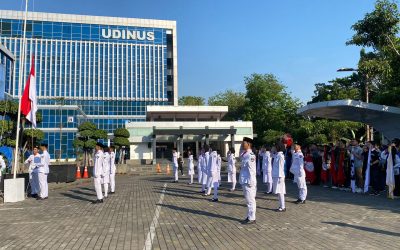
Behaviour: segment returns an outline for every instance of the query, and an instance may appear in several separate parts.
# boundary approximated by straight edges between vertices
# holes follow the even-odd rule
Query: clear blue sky
[[[345,73],[337,73],[336,69],[342,67],[356,67],[360,48],[344,44],[353,35],[350,26],[374,8],[374,0],[247,0],[143,0],[139,1],[131,0],[30,0],[34,5],[34,11],[79,14],[176,20],[178,28],[178,57],[179,95],[199,95],[206,98],[227,89],[244,91],[243,78],[253,73],[274,73],[294,96],[306,103],[313,96],[314,84],[320,82],[326,82]],[[0,9],[22,10],[22,0],[0,0]]]

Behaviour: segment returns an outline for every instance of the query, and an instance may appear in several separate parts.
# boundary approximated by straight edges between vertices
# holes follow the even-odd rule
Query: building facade
[[[23,20],[24,13],[16,11],[0,11],[0,42],[16,56],[16,63],[5,84],[6,97],[15,100],[22,91],[18,89],[18,81],[21,76],[24,84],[28,76],[32,55],[35,59],[38,102],[43,119],[37,126],[45,132],[45,139],[48,143],[52,158],[75,158],[72,142],[76,135],[78,125],[84,121],[93,121],[99,129],[105,129],[110,135],[116,128],[124,127],[127,122],[146,121],[146,106],[151,105],[159,106],[177,105],[177,68],[176,21],[171,21],[124,18],[58,14],[29,12],[26,30],[27,44],[26,65],[23,74],[19,74],[19,60],[22,48]]]

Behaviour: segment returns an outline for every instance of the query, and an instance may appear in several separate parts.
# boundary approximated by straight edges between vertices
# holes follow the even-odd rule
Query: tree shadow
[[[339,226],[342,227],[346,227],[364,231],[374,233],[387,235],[392,236],[400,237],[400,233],[387,231],[385,230],[377,229],[368,227],[353,225],[347,223],[339,222],[322,222],[322,223]]]
[[[79,189],[86,190],[90,191],[95,192],[94,188],[80,187],[79,188]]]
[[[77,190],[68,190],[71,192],[78,194],[90,196],[93,196],[93,193],[81,192],[83,191]]]
[[[62,195],[69,198],[77,200],[91,202],[91,203],[95,201],[91,199],[90,199],[80,196],[72,194],[66,193],[59,193]]]
[[[174,205],[158,204],[163,207],[164,207],[178,211],[183,212],[190,213],[198,215],[206,216],[207,217],[218,218],[232,221],[236,222],[240,222],[243,220],[236,218],[227,216],[219,214],[217,214],[201,210],[197,210],[181,207],[179,207]]]

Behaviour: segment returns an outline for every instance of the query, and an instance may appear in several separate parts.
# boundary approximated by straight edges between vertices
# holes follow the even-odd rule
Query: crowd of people
[[[298,186],[298,195],[297,204],[305,204],[307,197],[307,185],[321,185],[332,188],[360,193],[367,193],[371,195],[380,195],[388,187],[392,187],[393,195],[400,196],[400,140],[395,140],[386,146],[382,146],[370,141],[362,145],[355,139],[348,142],[340,141],[335,144],[301,146],[293,142],[292,138],[282,138],[272,146],[266,145],[256,149],[252,148],[253,143],[252,139],[245,137],[243,141],[239,155],[235,155],[235,151],[232,147],[226,154],[228,183],[232,183],[229,191],[235,191],[237,182],[236,165],[236,159],[239,158],[241,163],[239,179],[248,208],[247,216],[243,223],[249,224],[255,223],[256,205],[257,177],[258,175],[266,187],[265,194],[277,194],[279,202],[278,212],[286,212],[285,200],[286,188],[284,179],[290,178]],[[210,196],[213,189],[212,202],[218,202],[218,189],[221,183],[221,172],[222,158],[219,151],[211,145],[204,145],[199,154],[197,164],[198,181],[201,186],[201,192],[205,196]],[[179,169],[183,175],[183,160],[179,152],[174,148],[173,153],[173,162],[174,182],[178,182]],[[195,164],[192,150],[188,150],[188,173],[190,180],[188,184],[192,184],[195,173]]]
[[[400,196],[400,177],[399,173],[400,161],[400,140],[395,140],[387,145],[382,146],[374,142],[367,142],[361,146],[358,140],[355,139],[348,142],[344,141],[340,141],[335,144],[319,145],[310,145],[303,148],[302,152],[304,155],[304,170],[307,183],[313,185],[322,185],[326,187],[359,193],[367,193],[371,195],[381,195],[385,190],[386,186],[390,184],[392,177],[394,182],[394,196]],[[296,156],[293,151],[299,151],[292,147],[284,151],[286,162],[285,171],[288,178],[295,179],[291,169],[291,162],[296,160]],[[262,172],[262,168],[264,159],[263,155],[268,151],[268,147],[260,147],[257,152],[257,173]],[[388,169],[389,158],[390,154],[390,165]]]
[[[262,179],[267,188],[266,193],[269,194],[273,193],[278,195],[279,205],[277,212],[286,212],[285,199],[286,190],[285,181],[285,166],[286,162],[285,153],[288,146],[287,142],[283,141],[279,141],[272,147],[266,147],[259,151],[258,157],[252,150],[253,139],[245,137],[242,142],[240,155],[235,155],[234,147],[229,150],[226,157],[227,165],[228,182],[232,185],[229,191],[235,191],[237,181],[236,166],[236,157],[239,156],[241,164],[239,178],[239,182],[242,187],[247,206],[247,215],[243,223],[246,224],[252,224],[256,222],[256,207],[257,175],[262,175]],[[222,158],[219,151],[214,149],[213,145],[204,145],[198,157],[197,165],[198,181],[201,186],[201,193],[205,196],[210,196],[213,189],[213,197],[211,201],[218,202],[218,189],[221,183],[221,172]],[[299,199],[295,202],[298,204],[305,204],[307,195],[306,177],[304,167],[304,157],[299,144],[293,147],[292,155],[291,172],[299,188]],[[173,162],[174,183],[179,182],[179,171],[181,158],[180,153],[174,148],[172,162]],[[193,178],[195,173],[194,166],[193,154],[190,149],[188,152],[188,174],[190,178],[189,184],[193,184]]]

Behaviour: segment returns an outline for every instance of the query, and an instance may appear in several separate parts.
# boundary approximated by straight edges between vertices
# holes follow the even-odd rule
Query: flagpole
[[[16,172],[18,164],[19,148],[19,137],[20,131],[21,109],[21,101],[22,95],[20,95],[22,87],[22,81],[24,77],[23,73],[24,73],[25,64],[26,44],[26,26],[27,20],[28,4],[28,0],[26,0],[25,3],[24,24],[23,30],[23,34],[22,51],[20,57],[20,64],[19,75],[18,88],[17,95],[19,100],[18,103],[18,115],[17,122],[16,141],[15,150],[14,165],[13,178],[16,179]]]

